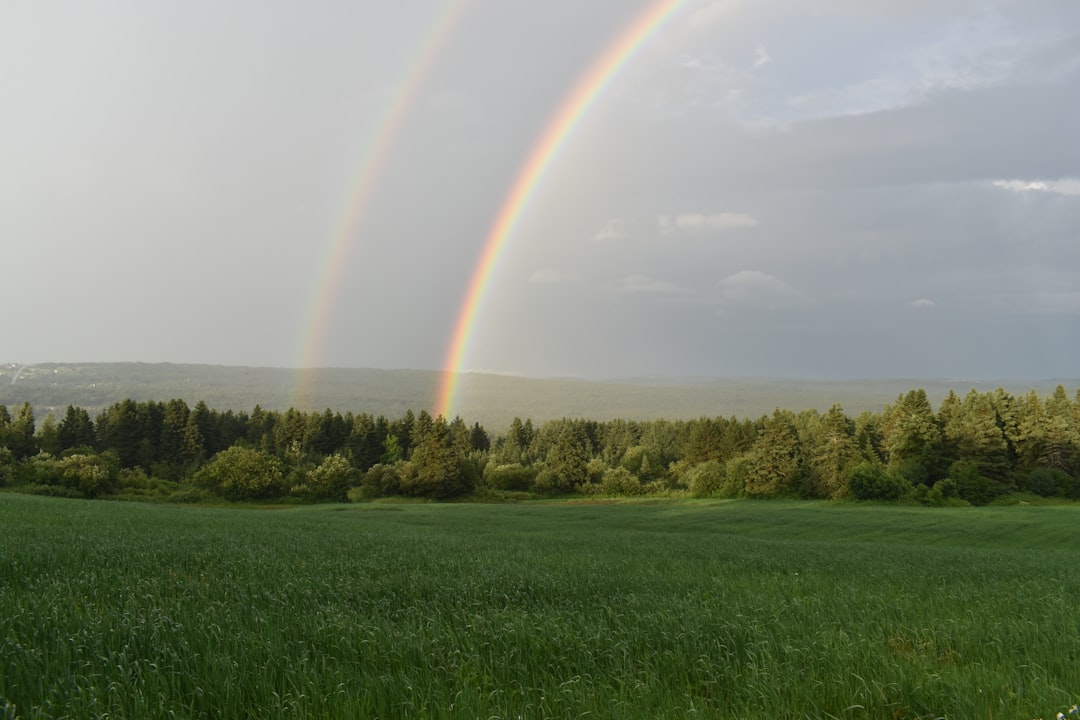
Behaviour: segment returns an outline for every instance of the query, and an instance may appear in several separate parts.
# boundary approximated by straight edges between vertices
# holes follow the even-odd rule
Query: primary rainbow
[[[595,100],[633,54],[687,0],[655,0],[641,15],[636,18],[594,62],[577,83],[548,124],[521,169],[490,230],[479,260],[474,270],[465,299],[461,307],[446,359],[435,414],[450,418],[458,379],[482,302],[495,267],[511,233],[544,174],[576,125]]]
[[[330,238],[323,251],[304,326],[304,336],[297,365],[298,373],[290,405],[296,407],[306,406],[311,402],[314,369],[325,344],[330,316],[330,306],[341,284],[352,242],[364,215],[376,179],[384,166],[405,118],[434,66],[434,62],[473,0],[446,0],[423,34],[390,100],[360,154],[359,169],[346,195],[345,206]]]

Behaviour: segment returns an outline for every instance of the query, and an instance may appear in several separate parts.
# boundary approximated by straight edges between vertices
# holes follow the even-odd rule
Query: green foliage
[[[811,462],[814,472],[813,495],[836,499],[843,498],[848,492],[847,472],[861,458],[855,435],[855,425],[843,412],[839,405],[834,405],[822,419],[820,436],[813,450]]]
[[[859,500],[896,500],[906,495],[912,488],[911,484],[902,476],[887,471],[880,464],[864,461],[853,467],[848,475],[848,483],[851,496]]]
[[[764,496],[791,495],[798,491],[805,476],[805,462],[797,431],[791,413],[777,409],[764,423],[749,460],[749,475],[744,486],[745,490],[749,495]]]
[[[361,483],[362,495],[369,498],[376,497],[387,497],[401,494],[401,480],[398,466],[379,463],[371,467],[363,476]]]
[[[600,486],[602,494],[613,495],[632,496],[639,495],[643,492],[641,480],[624,467],[609,468],[603,475]]]
[[[1018,481],[1018,489],[1022,492],[1032,493],[1044,497],[1050,497],[1057,496],[1074,499],[1080,499],[1080,480],[1059,470],[1043,468],[1036,468],[1020,475]]]
[[[8,447],[0,446],[0,487],[4,487],[15,478],[17,471],[16,459],[13,452]]]
[[[280,497],[285,491],[284,468],[280,460],[262,451],[237,445],[217,453],[214,459],[196,473],[193,479],[197,485],[217,493],[230,500],[256,500]]]
[[[356,476],[356,472],[350,463],[341,455],[335,454],[329,456],[319,465],[306,474],[303,496],[315,500],[326,500],[338,502],[346,502],[348,490]]]
[[[566,421],[559,431],[554,444],[547,454],[546,474],[543,481],[543,492],[554,493],[570,493],[578,486],[586,484],[589,480],[588,473],[588,464],[589,458],[586,446],[587,442],[580,428]],[[540,485],[539,475],[536,482]]]
[[[895,406],[886,409],[882,431],[882,440],[888,460],[889,469],[911,483],[931,484],[936,477],[942,449],[942,439],[938,421],[923,389],[912,390],[898,398]]]
[[[472,490],[474,478],[465,466],[466,461],[461,452],[461,446],[455,443],[445,420],[441,416],[432,422],[426,413],[421,413],[414,429],[415,442],[409,464],[410,472],[401,474],[401,492],[410,495],[440,499],[444,499],[462,495]]]
[[[986,505],[1003,492],[1001,484],[983,473],[979,463],[973,460],[961,460],[952,463],[949,469],[949,479],[955,483],[959,497],[974,505]]]
[[[531,487],[537,472],[518,463],[498,465],[490,462],[485,468],[483,474],[483,481],[487,487],[499,490],[526,491]]]
[[[471,428],[458,416],[451,423],[422,411],[392,421],[367,414],[265,410],[258,404],[251,413],[213,410],[200,401],[190,411],[185,400],[114,403],[91,422],[85,410],[70,405],[58,426],[50,414],[28,438],[26,430],[35,428],[33,407],[23,403],[14,414],[0,404],[0,447],[6,454],[0,481],[9,485],[61,486],[57,457],[111,453],[117,457],[124,477],[106,484],[103,491],[154,497],[172,493],[174,486],[150,481],[187,482],[225,446],[244,445],[280,462],[283,474],[279,490],[266,490],[265,497],[343,497],[342,480],[325,488],[317,471],[330,457],[343,473],[345,462],[360,473],[378,464],[394,468],[392,484],[362,483],[364,497],[401,493],[428,498],[461,497],[482,486],[485,491],[600,494],[619,484],[611,481],[602,489],[605,472],[620,467],[639,480],[642,493],[691,492],[702,495],[823,498],[840,499],[848,493],[850,472],[859,461],[882,464],[890,475],[916,485],[909,490],[900,482],[901,497],[936,503],[929,492],[955,462],[963,496],[978,504],[1019,489],[1042,496],[1075,497],[1080,491],[1080,408],[1059,386],[1044,402],[1034,392],[1018,400],[1001,389],[988,393],[950,394],[935,416],[923,391],[904,392],[881,415],[863,411],[854,421],[836,404],[828,412],[775,410],[771,416],[747,420],[702,417],[692,421],[559,420],[534,428],[530,419],[511,422],[508,434],[484,451],[486,433],[477,422]],[[863,492],[891,497],[897,488],[876,488],[874,482],[862,485]]]
[[[379,459],[379,463],[385,465],[392,465],[400,461],[404,458],[404,451],[396,435],[388,434],[383,441],[383,452]]]
[[[84,497],[93,498],[112,491],[119,477],[119,462],[115,455],[92,455],[72,454],[57,461],[55,467],[62,485],[77,491]]]
[[[734,497],[742,488],[733,488],[728,485],[725,466],[716,460],[709,460],[696,465],[688,472],[686,477],[691,493],[694,497]]]

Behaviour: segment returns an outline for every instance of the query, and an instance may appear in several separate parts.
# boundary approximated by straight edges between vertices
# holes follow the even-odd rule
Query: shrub
[[[970,460],[960,460],[951,464],[949,470],[949,479],[955,483],[959,497],[975,505],[986,505],[1001,493],[1000,484],[980,472],[978,464]]]
[[[399,472],[394,465],[378,463],[374,465],[364,474],[360,485],[363,497],[385,497],[400,494],[401,490],[401,484]]]
[[[342,455],[334,454],[325,458],[321,464],[307,472],[303,484],[303,491],[295,493],[312,500],[328,500],[342,502],[347,501],[347,493],[355,474],[353,467]]]
[[[726,483],[727,477],[724,465],[715,460],[708,460],[694,466],[686,475],[692,497],[711,497],[720,496],[728,489]]]
[[[90,498],[114,491],[119,474],[118,460],[115,456],[91,454],[75,454],[63,458],[56,462],[56,469],[64,486],[76,490],[85,497]]]
[[[851,469],[848,476],[848,484],[852,497],[859,500],[895,500],[901,498],[912,489],[911,484],[902,477],[887,472],[880,464],[867,461],[858,464]]]
[[[602,494],[613,495],[639,495],[643,492],[640,479],[624,467],[618,467],[605,471],[601,483]]]
[[[550,495],[563,491],[562,479],[551,469],[545,467],[540,470],[535,477],[533,483],[533,491],[541,494]]]
[[[1017,478],[1018,489],[1022,492],[1029,492],[1044,497],[1058,496],[1072,498],[1080,497],[1080,481],[1068,474],[1057,469],[1037,468],[1028,473],[1021,475]]]
[[[235,445],[214,455],[213,460],[197,472],[194,477],[195,483],[230,500],[253,500],[280,497],[285,490],[285,478],[282,464],[277,458],[262,451],[239,445]]]
[[[484,483],[487,487],[498,490],[519,491],[525,491],[529,489],[535,477],[535,473],[532,469],[516,463],[497,465],[490,463],[484,468],[483,479]]]

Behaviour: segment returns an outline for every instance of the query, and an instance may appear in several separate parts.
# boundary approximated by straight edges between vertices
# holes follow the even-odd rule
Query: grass
[[[1080,507],[907,508],[771,502],[525,503],[510,505],[375,504],[278,509],[198,508],[64,500],[4,494],[0,504],[0,717],[143,718],[188,717],[285,718],[408,717],[545,718],[612,717],[1052,718],[1080,696],[1080,545],[1076,544]]]

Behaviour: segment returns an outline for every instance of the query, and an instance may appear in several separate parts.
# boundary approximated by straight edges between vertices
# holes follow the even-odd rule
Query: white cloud
[[[625,221],[621,216],[607,220],[603,227],[594,236],[594,241],[601,242],[615,240],[625,237]]]
[[[678,293],[685,292],[685,290],[671,283],[646,276],[640,275],[630,275],[623,278],[618,285],[620,291],[627,292],[664,293]]]
[[[675,230],[691,233],[697,233],[709,231],[721,231],[736,228],[757,226],[760,222],[750,214],[724,212],[709,215],[699,214],[662,215],[658,217],[658,225],[662,234],[669,234]]]
[[[1010,180],[997,180],[992,183],[995,187],[1013,192],[1022,193],[1031,191],[1048,192],[1064,195],[1080,195],[1080,179],[1072,178],[1063,178],[1056,180],[1035,180],[1031,181],[1014,179]]]
[[[800,291],[773,275],[755,270],[743,270],[726,277],[719,281],[724,299],[738,304],[768,309],[779,309],[803,306],[810,302],[810,298]]]
[[[922,309],[931,308],[936,305],[935,301],[927,298],[920,298],[909,303],[910,307],[917,309]]]

